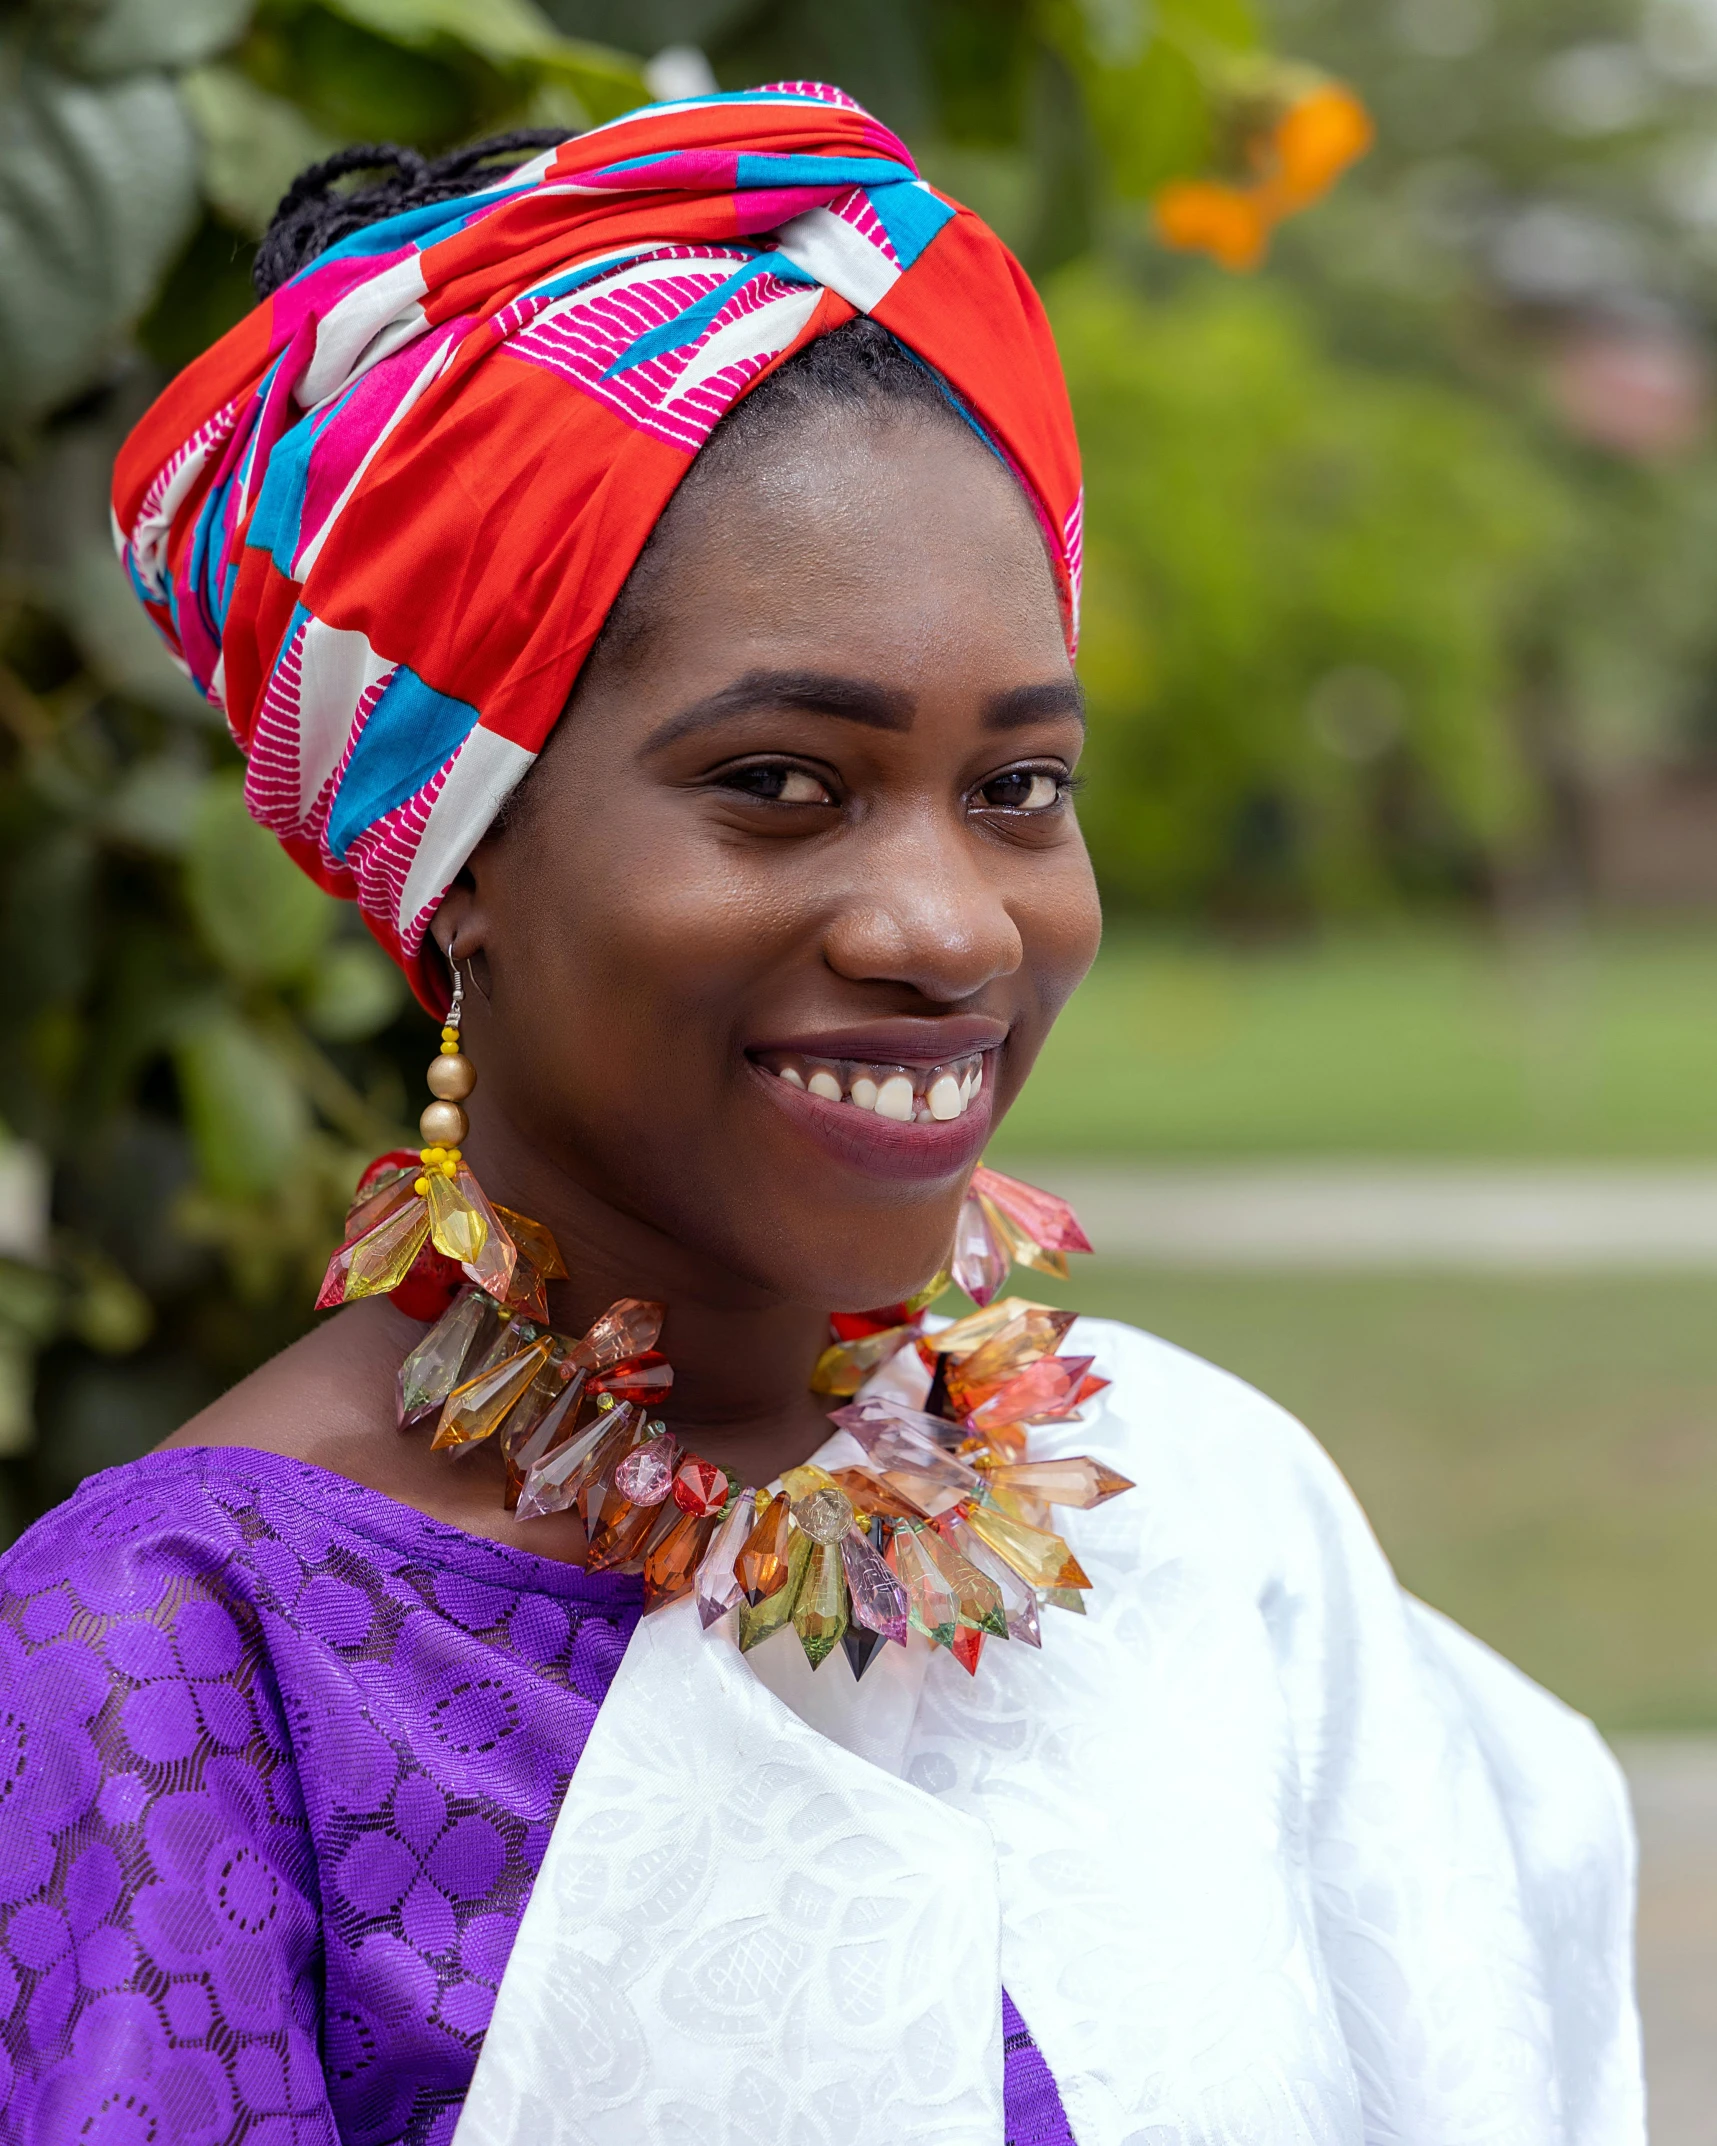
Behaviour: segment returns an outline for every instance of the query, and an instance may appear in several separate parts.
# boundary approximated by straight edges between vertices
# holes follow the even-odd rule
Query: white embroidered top
[[[838,1649],[814,1679],[789,1636],[741,1658],[727,1620],[705,1636],[689,1601],[644,1620],[572,1780],[510,1960],[456,2146],[758,2146],[1002,2146],[1000,1991],[1005,1982],[1050,2066],[1081,2146],[1639,2146],[1646,2134],[1631,1960],[1634,1842],[1620,1772],[1590,1726],[1397,1585],[1344,1481],[1301,1426],[1241,1381],[1136,1330],[1082,1319],[1068,1343],[1114,1382],[1078,1423],[1034,1434],[1033,1453],[1090,1451],[1139,1485],[1099,1510],[1059,1516],[1094,1585],[1087,1618],[1045,1611],[1044,1649],[990,1642],[974,1679],[922,1641],[888,1650],[858,1687]]]

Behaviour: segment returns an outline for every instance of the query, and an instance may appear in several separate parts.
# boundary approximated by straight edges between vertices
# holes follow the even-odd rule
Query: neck
[[[520,1139],[504,1121],[473,1128],[466,1156],[489,1198],[529,1216],[553,1232],[569,1275],[548,1289],[550,1321],[562,1333],[577,1336],[617,1298],[635,1297],[664,1304],[667,1313],[659,1346],[674,1368],[674,1386],[661,1411],[682,1446],[758,1485],[808,1457],[830,1435],[830,1400],[809,1391],[810,1374],[829,1337],[827,1310],[787,1301],[604,1199]]]

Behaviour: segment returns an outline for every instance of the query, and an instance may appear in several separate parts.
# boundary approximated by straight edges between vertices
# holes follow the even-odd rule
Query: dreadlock
[[[264,300],[297,272],[344,237],[386,217],[479,191],[534,153],[572,138],[567,129],[521,129],[489,138],[430,160],[412,148],[394,144],[357,144],[341,150],[301,172],[281,200],[260,243],[252,273],[258,301]],[[364,172],[382,175],[366,187],[342,187],[341,182]]]

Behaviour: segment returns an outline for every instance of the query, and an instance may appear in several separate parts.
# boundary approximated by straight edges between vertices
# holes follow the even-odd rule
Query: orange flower
[[[1273,150],[1274,174],[1265,184],[1272,193],[1278,219],[1319,199],[1345,170],[1367,152],[1374,140],[1374,127],[1367,110],[1350,89],[1334,82],[1320,85],[1288,108],[1274,130],[1270,145]]]
[[[1272,224],[1260,189],[1247,189],[1216,181],[1174,181],[1161,190],[1152,204],[1156,229],[1164,241],[1175,249],[1204,252],[1233,272],[1245,272],[1259,267],[1265,256]]]
[[[1268,123],[1240,128],[1240,160],[1257,175],[1248,184],[1212,179],[1174,181],[1160,190],[1152,205],[1156,230],[1165,243],[1178,249],[1205,252],[1229,270],[1248,271],[1262,264],[1273,228],[1283,219],[1323,197],[1343,171],[1369,149],[1375,134],[1370,116],[1356,95],[1342,84],[1320,80],[1286,101],[1277,96],[1267,107]]]

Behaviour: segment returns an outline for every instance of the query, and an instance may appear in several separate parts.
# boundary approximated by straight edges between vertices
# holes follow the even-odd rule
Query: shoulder
[[[1099,1456],[1148,1488],[1151,1506],[1191,1538],[1205,1537],[1212,1551],[1256,1566],[1261,1577],[1279,1572],[1287,1545],[1383,1563],[1357,1502],[1334,1463],[1307,1427],[1281,1405],[1236,1375],[1169,1341],[1118,1321],[1081,1317],[1062,1348],[1094,1357],[1093,1369],[1111,1383],[1072,1434],[1103,1446]]]

